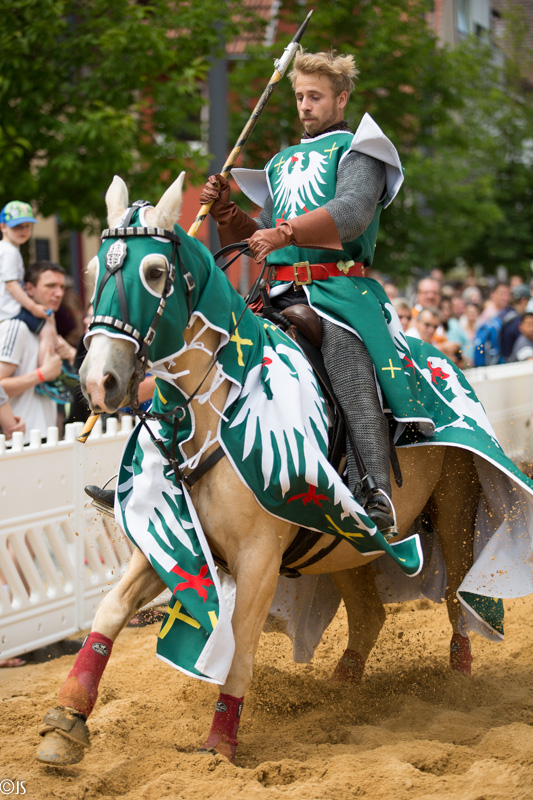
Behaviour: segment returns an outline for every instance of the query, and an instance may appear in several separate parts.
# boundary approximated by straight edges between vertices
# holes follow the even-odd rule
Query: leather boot
[[[85,492],[92,500],[92,504],[102,512],[114,517],[114,512],[115,490],[103,489],[95,485],[88,485],[83,488]]]

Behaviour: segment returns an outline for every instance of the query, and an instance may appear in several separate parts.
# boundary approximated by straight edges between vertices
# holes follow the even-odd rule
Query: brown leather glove
[[[211,207],[210,212],[214,219],[217,220],[217,209],[221,209],[224,214],[223,207],[231,202],[230,199],[231,190],[230,185],[226,178],[220,174],[210,175],[204,186],[200,195],[199,199],[203,206],[205,204],[213,203]]]
[[[271,253],[276,250],[293,244],[302,247],[306,247],[335,250],[339,251],[343,249],[336,226],[329,212],[323,208],[319,208],[281,223],[275,228],[257,230],[249,240],[249,248],[255,261],[261,263]]]
[[[257,230],[257,222],[237,206],[230,198],[231,191],[229,182],[220,174],[216,174],[209,177],[200,194],[200,201],[203,205],[214,201],[209,212],[216,221],[221,247],[245,240]]]

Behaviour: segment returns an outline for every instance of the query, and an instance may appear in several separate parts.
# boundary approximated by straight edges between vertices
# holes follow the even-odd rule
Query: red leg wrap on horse
[[[243,706],[243,697],[238,698],[225,694],[219,694],[210,733],[203,747],[207,749],[213,749],[225,756],[233,763],[235,758],[237,743],[237,733]]]
[[[92,632],[86,639],[76,659],[75,663],[59,693],[59,703],[64,706],[78,710],[86,716],[90,714],[96,702],[99,683],[110,656],[113,644],[112,640],[101,634]]]
[[[466,675],[471,675],[471,666],[473,658],[471,652],[470,641],[468,637],[464,637],[459,634],[453,633],[450,645],[450,666],[452,670],[461,672]]]
[[[365,661],[361,655],[356,651],[351,649],[346,649],[339,661],[331,677],[332,681],[360,683],[362,678],[365,666]]]

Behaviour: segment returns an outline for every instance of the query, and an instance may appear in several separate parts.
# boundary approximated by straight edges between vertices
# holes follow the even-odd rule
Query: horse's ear
[[[107,209],[107,217],[109,227],[115,227],[123,217],[128,207],[129,200],[127,187],[124,181],[119,176],[115,175],[106,193],[105,197]]]
[[[155,226],[171,230],[175,221],[179,218],[182,199],[182,190],[185,174],[183,171],[170,187],[165,192],[153,210],[147,208],[146,218],[150,217],[150,223],[155,225]]]

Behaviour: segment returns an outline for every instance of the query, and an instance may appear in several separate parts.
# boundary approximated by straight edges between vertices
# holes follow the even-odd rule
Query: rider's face
[[[316,74],[307,74],[299,73],[296,78],[294,88],[297,105],[298,114],[306,133],[310,136],[315,136],[343,119],[348,96],[346,90],[335,96],[328,77]]]

